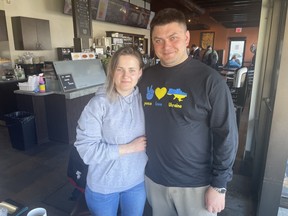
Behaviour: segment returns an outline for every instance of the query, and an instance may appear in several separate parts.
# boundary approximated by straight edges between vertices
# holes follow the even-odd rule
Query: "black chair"
[[[253,84],[254,76],[254,66],[250,66],[247,73],[247,96],[248,98],[251,94]]]
[[[241,114],[243,112],[247,96],[247,75],[248,69],[247,67],[243,67],[241,68],[240,68],[236,71],[234,76],[232,80],[227,80],[227,85],[229,86],[231,93],[235,109],[237,122],[238,129],[239,129]]]

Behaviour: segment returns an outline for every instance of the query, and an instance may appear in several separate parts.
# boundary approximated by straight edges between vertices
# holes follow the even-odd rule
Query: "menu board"
[[[96,20],[98,9],[100,3],[98,2],[103,0],[91,0],[91,14],[92,20]],[[109,0],[105,0],[103,1],[107,1]]]
[[[143,28],[147,28],[148,22],[149,22],[150,12],[149,10],[143,8],[139,8],[138,6],[130,4],[130,8],[128,17],[128,22],[127,24],[131,26],[139,27]]]
[[[76,87],[72,74],[66,74],[58,76],[60,77],[60,79],[64,93],[66,91],[72,90],[77,88]]]
[[[72,0],[73,21],[74,29],[74,34],[75,38],[90,37],[92,36],[92,32],[91,30],[92,26],[91,15],[91,1],[89,0]]]
[[[109,0],[108,7],[107,5],[107,10],[106,14],[105,21],[119,24],[123,24],[123,25],[127,24],[128,20],[128,16],[130,5],[129,3],[123,1],[115,0]]]
[[[150,16],[151,11],[132,4],[128,2],[121,0],[65,0],[64,9],[64,14],[72,14],[72,5],[71,1],[78,1],[78,7],[80,8],[79,12],[81,12],[82,20],[78,20],[78,22],[81,22],[82,29],[76,30],[82,34],[81,30],[91,34],[91,27],[89,33],[88,29],[86,27],[88,23],[83,22],[85,16],[89,16],[85,12],[88,11],[86,4],[90,4],[89,9],[89,15],[90,19],[125,25],[127,25],[135,27],[146,28],[148,27]]]

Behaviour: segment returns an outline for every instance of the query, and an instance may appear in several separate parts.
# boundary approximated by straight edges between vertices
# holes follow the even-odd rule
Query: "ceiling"
[[[201,17],[208,15],[210,19],[214,20],[222,25],[227,28],[233,28],[258,27],[260,19],[261,7],[262,0],[168,0],[143,0],[150,3],[151,10],[156,12],[164,8],[170,7],[179,9],[184,12],[187,18],[191,18],[192,23],[188,24],[189,30],[201,30],[210,29],[210,26]]]

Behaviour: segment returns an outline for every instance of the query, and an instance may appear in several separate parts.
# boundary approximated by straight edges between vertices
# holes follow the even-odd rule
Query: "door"
[[[257,51],[260,55],[256,56],[255,74],[256,82],[255,90],[252,94],[250,108],[249,123],[248,127],[254,129],[253,133],[254,145],[251,152],[254,157],[253,162],[252,188],[255,193],[257,202],[257,216],[277,216],[281,199],[287,199],[282,192],[283,182],[285,175],[288,151],[287,139],[288,129],[288,114],[287,110],[288,96],[288,87],[287,83],[288,77],[287,69],[288,65],[288,18],[287,14],[288,8],[288,2],[286,1],[273,1],[273,4],[269,6],[263,3],[265,7],[263,18],[261,18]]]
[[[246,38],[230,38],[229,41],[229,49],[227,62],[231,59],[233,55],[236,55],[239,64],[242,65],[243,65],[245,49],[246,42]]]

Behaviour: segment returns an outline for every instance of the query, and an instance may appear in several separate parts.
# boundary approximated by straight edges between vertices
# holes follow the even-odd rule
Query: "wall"
[[[214,49],[217,50],[225,50],[223,60],[225,65],[228,57],[229,45],[229,38],[232,37],[246,37],[246,42],[245,53],[244,62],[251,62],[253,55],[254,54],[250,52],[250,45],[253,43],[257,45],[259,28],[258,27],[254,28],[250,27],[251,28],[243,28],[241,33],[237,33],[236,34],[235,29],[228,29],[223,26],[219,23],[213,20],[206,14],[200,17],[202,24],[202,22],[207,24],[211,28],[208,30],[196,30],[190,31],[190,36],[191,34],[189,48],[190,48],[192,44],[200,45],[200,38],[201,32],[215,32],[214,43]]]
[[[258,39],[259,27],[255,28],[249,27],[251,28],[243,28],[241,33],[237,33],[236,34],[235,29],[227,29],[227,35],[226,37],[228,41],[229,37],[246,37],[246,38],[245,57],[244,62],[251,62],[253,55],[253,54],[250,50],[250,46],[254,43],[256,46],[257,44]],[[229,44],[227,41],[227,51],[229,48]]]
[[[73,40],[74,36],[72,16],[66,15],[63,12],[64,4],[64,0],[11,0],[11,3],[9,4],[4,0],[0,0],[0,9],[5,10],[8,32],[9,44],[11,59],[14,62],[19,56],[28,51],[23,51],[15,50],[14,45],[13,35],[11,23],[11,17],[16,16],[21,16],[41,19],[45,19],[50,21],[50,30],[51,36],[52,50],[38,51],[31,51],[34,55],[39,56],[44,56],[45,60],[57,60],[56,47],[69,47],[73,46]],[[98,37],[105,36],[107,31],[118,31],[137,34],[145,35],[149,40],[149,30],[145,29],[107,23],[93,20],[92,23],[93,37]],[[132,3],[142,7],[144,7],[142,0],[134,0]],[[146,8],[148,9],[151,7],[146,5]]]

